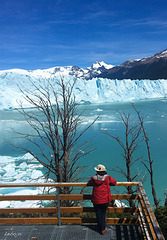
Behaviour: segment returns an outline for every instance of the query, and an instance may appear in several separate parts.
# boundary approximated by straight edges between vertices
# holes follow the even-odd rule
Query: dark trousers
[[[106,211],[108,207],[109,203],[104,203],[106,204],[94,204],[94,208],[96,215],[98,226],[99,231],[101,231],[105,230],[106,222]]]

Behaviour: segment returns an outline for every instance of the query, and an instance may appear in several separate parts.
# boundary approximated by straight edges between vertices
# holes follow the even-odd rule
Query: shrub
[[[162,232],[166,240],[167,238],[167,206],[160,206],[160,207],[155,209],[155,215],[160,226]]]

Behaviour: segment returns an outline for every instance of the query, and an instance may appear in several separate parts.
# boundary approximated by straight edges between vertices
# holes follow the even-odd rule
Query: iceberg
[[[37,179],[40,178],[38,181],[42,181],[46,180],[44,179],[42,170],[43,166],[41,164],[32,162],[31,159],[32,156],[29,154],[24,154],[26,155],[20,157],[0,156],[0,181],[1,183],[6,182],[18,182],[37,181]],[[1,194],[1,189],[0,192]],[[27,156],[27,160],[26,158]]]
[[[37,163],[31,161],[32,157],[29,153],[26,154],[20,157],[0,156],[0,182],[3,183],[9,182],[18,183],[25,183],[29,182],[41,183],[46,181],[42,171],[43,167],[41,164]],[[24,187],[22,188],[1,188],[0,191],[0,195],[33,195],[42,194],[44,189],[43,187],[34,188],[30,187],[26,189]],[[1,203],[1,207],[4,208],[13,208],[34,207],[42,207],[44,203],[45,205],[46,200],[41,203],[42,202],[37,200],[35,201],[28,200],[26,201],[4,201]],[[50,188],[45,188],[46,192]],[[52,188],[51,192],[55,192],[54,188],[53,190]],[[51,178],[48,181],[52,182]]]

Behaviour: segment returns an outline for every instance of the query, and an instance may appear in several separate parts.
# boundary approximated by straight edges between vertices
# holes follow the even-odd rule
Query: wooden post
[[[58,216],[58,224],[60,227],[61,223],[61,217],[60,204],[60,190],[58,186],[57,188],[57,202]]]

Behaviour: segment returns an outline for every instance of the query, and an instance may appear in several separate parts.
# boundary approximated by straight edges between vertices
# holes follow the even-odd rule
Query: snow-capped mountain
[[[102,61],[100,62],[93,63],[91,67],[88,67],[85,69],[75,66],[56,67],[51,68],[42,70],[38,69],[39,70],[30,71],[19,69],[15,69],[0,71],[0,75],[3,75],[4,77],[13,73],[15,74],[24,75],[31,77],[40,78],[50,78],[56,76],[74,76],[83,79],[87,79],[87,80],[92,78],[95,77],[100,74],[104,71],[113,67],[115,66],[111,65],[108,65]]]
[[[99,75],[98,77],[113,79],[120,79],[118,80],[125,79],[148,79],[152,80],[163,79],[167,79],[167,50],[165,50],[158,53],[151,57],[141,59],[137,60],[129,60],[123,63],[122,64],[112,68],[113,69],[106,70]]]

